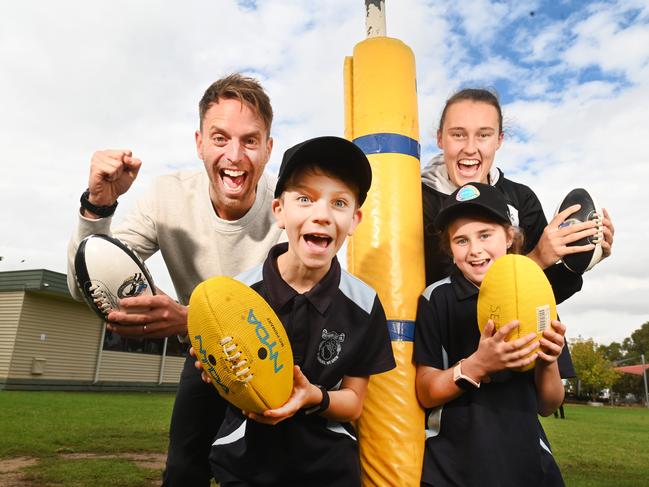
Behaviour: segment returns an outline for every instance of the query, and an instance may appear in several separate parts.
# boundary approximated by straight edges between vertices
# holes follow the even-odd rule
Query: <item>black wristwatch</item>
[[[82,208],[89,211],[98,216],[103,218],[108,217],[113,215],[118,204],[117,200],[111,206],[98,206],[93,204],[88,200],[89,194],[89,189],[85,189],[87,190],[81,195],[80,202]]]
[[[314,384],[317,387],[322,391],[323,396],[321,402],[317,405],[304,410],[305,415],[316,414],[322,413],[328,409],[330,403],[330,399],[328,391],[325,387],[320,385]]]

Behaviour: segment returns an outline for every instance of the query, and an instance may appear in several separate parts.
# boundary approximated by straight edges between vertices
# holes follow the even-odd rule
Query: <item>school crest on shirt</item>
[[[332,331],[330,332],[323,328],[322,335],[322,339],[318,345],[317,360],[324,365],[330,365],[338,360],[342,347],[341,345],[345,339],[345,334]]]

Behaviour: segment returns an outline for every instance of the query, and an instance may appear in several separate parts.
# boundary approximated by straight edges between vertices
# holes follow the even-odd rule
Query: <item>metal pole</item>
[[[164,339],[160,366],[158,382],[158,385],[162,384],[164,376],[165,367],[166,361],[166,354],[169,336]]]
[[[645,397],[645,405],[648,409],[649,407],[649,393],[647,383],[647,372],[645,366],[645,355],[641,353],[642,372],[644,385]]]
[[[366,14],[366,29],[368,38],[373,37],[386,36],[385,0],[365,0]]]
[[[99,380],[100,371],[103,353],[103,349],[105,337],[106,329],[106,325],[103,321],[101,325],[102,327],[101,336],[100,338],[96,361],[94,377],[93,378],[93,384],[96,384]]]

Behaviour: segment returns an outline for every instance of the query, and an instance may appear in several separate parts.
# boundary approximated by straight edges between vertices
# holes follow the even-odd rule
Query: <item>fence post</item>
[[[641,353],[642,371],[644,385],[645,397],[645,407],[649,408],[649,393],[647,383],[647,372],[645,366],[645,357],[644,352],[642,355]]]

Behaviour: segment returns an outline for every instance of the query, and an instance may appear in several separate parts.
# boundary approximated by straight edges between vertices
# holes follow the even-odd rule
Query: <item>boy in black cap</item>
[[[279,226],[286,230],[288,242],[273,247],[264,264],[236,277],[261,294],[277,313],[285,327],[293,350],[295,364],[293,392],[283,407],[260,414],[243,412],[230,405],[213,446],[210,459],[215,476],[223,486],[360,486],[360,471],[357,443],[351,422],[360,416],[369,376],[389,370],[395,366],[384,311],[373,289],[341,269],[335,255],[362,218],[361,207],[371,183],[371,169],[365,154],[353,143],[339,137],[320,137],[298,144],[285,152],[280,169],[273,208]]]
[[[549,415],[562,403],[564,393],[558,356],[564,352],[565,326],[556,320],[544,331],[539,352],[529,355],[537,346],[534,333],[511,341],[505,339],[519,324],[515,320],[496,331],[490,319],[481,336],[477,322],[477,302],[480,285],[493,262],[517,246],[515,229],[511,226],[505,197],[494,186],[471,182],[459,188],[446,199],[435,221],[441,240],[453,258],[455,266],[450,276],[429,286],[420,297],[415,328],[414,359],[417,365],[416,382],[417,397],[426,410],[426,441],[422,485],[451,486],[497,485],[502,486],[562,486],[564,483],[536,414]],[[523,373],[510,370],[530,364],[535,358],[537,363],[532,370]],[[571,366],[569,355],[564,362]]]

